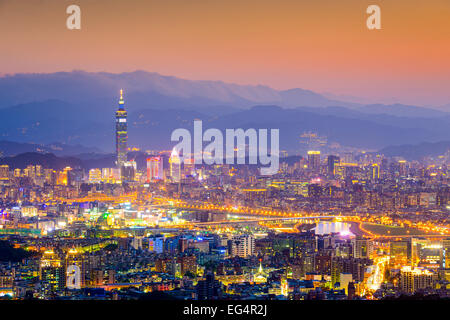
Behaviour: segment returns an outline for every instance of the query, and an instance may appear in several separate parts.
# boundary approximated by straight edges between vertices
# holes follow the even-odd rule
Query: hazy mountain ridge
[[[43,153],[30,152],[22,153],[15,156],[9,157],[0,158],[0,164],[4,165],[8,165],[12,170],[17,168],[21,169],[25,168],[29,165],[40,165],[44,168],[50,168],[58,170],[61,170],[68,166],[73,167],[71,168],[83,167],[83,163],[80,159],[73,157],[58,157],[51,153],[41,154]]]
[[[243,86],[216,81],[193,81],[141,71],[117,74],[76,71],[47,74],[20,74],[0,78],[0,118],[7,119],[0,128],[0,139],[42,145],[58,142],[68,145],[79,145],[98,148],[103,152],[112,152],[114,148],[114,113],[117,108],[117,95],[119,88],[125,88],[125,104],[129,117],[129,145],[149,149],[165,149],[174,146],[169,137],[175,128],[192,129],[194,119],[204,119],[204,127],[231,128],[279,128],[281,148],[289,150],[298,150],[300,133],[311,131],[327,136],[330,142],[337,142],[345,146],[378,149],[393,145],[413,144],[417,141],[436,142],[450,140],[450,114],[445,112],[421,107],[398,105],[387,106],[380,104],[364,105],[333,100],[312,91],[300,89],[278,91],[266,86]],[[90,153],[95,151],[89,150],[80,152]]]
[[[63,156],[76,155],[86,153],[97,153],[102,151],[95,147],[86,147],[79,145],[70,145],[59,143],[54,143],[46,145],[41,144],[23,143],[10,141],[0,140],[0,156],[5,157],[15,156],[15,155],[28,152],[47,153],[53,153],[56,155],[65,155]]]
[[[363,104],[330,99],[325,96],[312,91],[298,88],[279,91],[264,85],[241,85],[219,81],[195,80],[188,80],[156,73],[143,71],[119,73],[72,71],[43,74],[19,74],[0,77],[0,108],[16,105],[48,100],[60,100],[81,107],[94,107],[98,109],[108,109],[117,102],[117,95],[120,88],[124,89],[127,104],[131,111],[146,108],[159,109],[163,108],[186,109],[192,107],[229,106],[245,108],[260,104],[275,105],[292,108],[305,106],[314,107],[340,106],[350,108],[361,108],[361,112],[378,113],[400,112],[402,108],[411,113],[417,113],[422,110],[421,117],[427,112],[439,112],[431,109],[411,106],[374,104],[365,106]]]
[[[201,106],[208,105],[233,105],[242,107],[268,101],[280,101],[279,93],[274,89],[264,86],[244,86],[216,81],[193,81],[141,71],[117,74],[107,73],[94,73],[79,71],[72,72],[61,72],[49,74],[19,74],[0,78],[0,107],[4,107],[38,101],[54,99],[75,103],[107,102],[109,106],[117,99],[117,95],[120,88],[124,89],[128,103],[140,108],[165,104],[176,108],[179,104],[184,103]]]
[[[435,143],[423,142],[418,144],[400,145],[390,146],[382,149],[378,152],[388,156],[396,156],[404,158],[410,160],[418,160],[426,156],[437,157],[445,154],[445,153],[450,151],[450,141],[440,141]]]
[[[423,119],[419,118],[405,118],[386,115],[369,115],[344,108],[307,108],[288,109],[273,106],[257,106],[249,109],[234,111],[228,114],[218,115],[205,114],[190,110],[161,109],[159,110],[145,109],[129,113],[129,145],[152,149],[168,149],[174,144],[170,141],[171,132],[178,128],[186,128],[192,130],[194,119],[203,119],[205,128],[212,127],[221,129],[232,128],[279,128],[281,148],[289,150],[297,150],[299,143],[299,136],[304,132],[311,131],[328,136],[329,140],[348,146],[377,149],[394,144],[409,144],[419,141],[435,142],[450,139],[450,133],[447,129],[450,123],[444,118]],[[52,100],[47,107],[46,102],[22,105],[17,107],[0,109],[0,118],[11,119],[0,130],[0,136],[5,140],[30,143],[49,144],[57,140],[63,144],[97,147],[103,151],[110,152],[114,150],[114,110],[100,112],[87,108],[82,111],[77,109],[73,110],[65,103]]]

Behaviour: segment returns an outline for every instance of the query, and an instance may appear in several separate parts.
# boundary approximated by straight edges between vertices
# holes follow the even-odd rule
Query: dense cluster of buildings
[[[314,145],[317,149],[309,150],[302,156],[283,156],[277,175],[261,176],[257,165],[194,165],[193,161],[182,161],[176,150],[150,153],[144,166],[128,157],[127,115],[121,91],[116,118],[116,165],[110,168],[65,168],[61,170],[32,162],[23,168],[0,166],[0,234],[4,252],[14,252],[14,258],[4,260],[0,266],[0,295],[6,298],[29,299],[138,299],[150,297],[157,292],[176,299],[331,299],[378,299],[418,294],[448,297],[450,286],[450,178],[450,151],[438,157],[412,161],[362,151],[327,154],[318,151],[326,142],[326,138],[310,133],[302,134],[302,147]]]

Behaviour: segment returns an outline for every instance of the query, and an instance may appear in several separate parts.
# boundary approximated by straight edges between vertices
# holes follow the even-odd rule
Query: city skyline
[[[177,150],[142,152],[145,162],[137,165],[137,153],[127,149],[128,130],[123,90],[119,91],[119,107],[115,112],[115,134],[108,137],[116,142],[116,153],[110,167],[85,168],[77,164],[60,169],[42,159],[37,161],[28,153],[29,164],[24,168],[14,163],[0,165],[0,253],[1,293],[4,299],[32,299],[115,300],[154,299],[159,293],[163,299],[204,300],[376,300],[430,297],[444,299],[450,296],[450,222],[448,218],[450,207],[449,166],[450,148],[443,155],[412,161],[359,150],[334,153],[318,151],[327,143],[327,138],[310,132],[302,135],[302,143],[308,151],[305,156],[282,158],[273,175],[262,175],[259,164],[211,164],[182,161]]]
[[[165,318],[248,316],[276,318],[282,310],[301,316],[308,304],[318,316],[365,316],[374,307],[386,315],[384,304],[401,306],[402,301],[440,301],[445,308],[450,298],[450,45],[450,4],[449,0],[410,1],[326,0],[172,0],[66,0],[0,1],[0,33],[4,47],[0,53],[0,213],[0,305],[32,301],[31,312],[51,301],[51,314],[64,317],[72,303],[86,315],[93,315],[75,304],[83,300],[94,304],[102,316],[129,301],[132,316],[138,315],[138,304],[145,308],[144,314],[162,312]],[[309,301],[336,301],[330,309]],[[437,313],[436,303],[430,308],[418,302],[418,308]],[[64,303],[65,311],[59,314],[53,306]],[[364,306],[362,314],[354,306]],[[398,308],[404,318],[406,308]]]

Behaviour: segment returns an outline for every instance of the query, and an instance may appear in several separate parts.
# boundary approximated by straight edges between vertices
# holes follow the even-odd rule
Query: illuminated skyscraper
[[[308,151],[308,169],[312,171],[313,172],[318,172],[320,169],[320,151]]]
[[[189,159],[185,159],[184,164],[184,175],[186,176],[190,176],[194,174],[195,172],[195,168],[194,159],[192,158],[187,158]]]
[[[244,258],[245,258],[254,254],[255,244],[255,238],[251,235],[239,235],[233,237],[232,242],[231,248],[230,252],[232,257],[238,256]]]
[[[156,180],[160,180],[163,179],[163,163],[162,159],[159,155],[158,157],[151,157],[147,159],[147,180],[148,182]]]
[[[399,172],[400,176],[404,177],[407,176],[407,162],[404,160],[400,160],[399,162],[398,160],[398,164]]]
[[[102,168],[101,173],[101,180],[106,183],[116,183],[116,182],[121,180],[120,170],[117,168]]]
[[[372,164],[372,172],[371,177],[373,181],[376,181],[380,179],[380,167],[379,165],[375,163],[376,164]]]
[[[389,262],[391,266],[403,266],[408,265],[411,261],[411,241],[393,241],[391,242],[390,243],[390,251],[389,249],[390,257]]]
[[[102,178],[102,175],[100,169],[94,168],[89,170],[89,183],[100,183]]]
[[[371,258],[373,251],[373,244],[371,240],[369,239],[365,239],[357,237],[357,238],[352,239],[353,253],[353,257],[356,258]]]
[[[133,161],[126,161],[122,163],[121,172],[121,177],[122,181],[130,182],[135,180],[136,171],[137,167],[136,163],[133,159]]]
[[[450,239],[448,238],[442,240],[442,250],[441,267],[444,269],[450,269]]]
[[[42,257],[40,261],[40,279],[44,292],[55,292],[63,290],[66,284],[65,268],[64,267],[63,261],[54,251],[50,250],[44,252]]]
[[[337,156],[333,155],[329,155],[327,159],[327,166],[328,174],[330,175],[334,175],[335,173],[335,165],[339,163],[340,162],[340,158]]]
[[[400,288],[402,292],[409,293],[413,293],[420,289],[433,288],[434,284],[437,279],[436,274],[427,269],[421,268],[415,267],[417,268],[411,268],[411,266],[405,266],[401,268],[400,277]]]
[[[85,286],[85,275],[86,269],[85,271],[86,264],[84,260],[83,256],[80,252],[75,249],[70,249],[67,253],[65,261],[66,279],[66,286],[69,288],[78,289]]]
[[[7,165],[1,165],[0,168],[0,180],[9,180],[9,166]]]
[[[173,182],[180,182],[181,180],[181,160],[175,148],[174,148],[172,152],[170,159],[169,157],[170,171],[170,176]]]
[[[120,90],[119,108],[116,112],[116,146],[117,165],[120,169],[127,160],[127,113],[124,108],[123,91],[124,90]]]

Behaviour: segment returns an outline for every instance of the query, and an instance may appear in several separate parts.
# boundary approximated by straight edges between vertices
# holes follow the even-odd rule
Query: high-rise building
[[[347,290],[348,300],[353,300],[355,296],[356,292],[356,290],[354,282],[350,282],[348,285]]]
[[[127,112],[124,108],[123,91],[124,90],[120,90],[119,108],[116,112],[116,148],[117,166],[121,169],[123,165],[127,160]]]
[[[345,291],[348,296],[348,289],[349,283],[353,283],[353,277],[352,273],[341,273],[339,279],[340,287],[338,288],[346,290]]]
[[[450,269],[450,239],[448,238],[442,240],[442,259],[441,264],[442,268],[446,269]]]
[[[21,177],[21,170],[20,168],[16,168],[15,170],[14,168],[14,177]]]
[[[363,281],[365,276],[365,272],[368,266],[373,265],[373,260],[364,258],[345,258],[336,256],[331,259],[331,280],[333,288],[338,282],[342,285],[342,281],[341,277],[343,273],[352,274],[352,281],[359,282]]]
[[[121,180],[120,171],[120,169],[118,168],[102,168],[101,172],[102,176],[102,181],[106,183],[116,183],[116,182]]]
[[[331,282],[333,289],[337,283],[340,283],[340,277],[342,269],[343,269],[342,264],[342,259],[338,259],[337,257],[331,260],[330,272],[331,276]]]
[[[46,182],[51,185],[55,185],[57,180],[56,171],[51,169],[44,169],[44,173],[45,179]]]
[[[159,156],[155,157],[151,157],[147,159],[147,180],[148,182],[158,180],[162,180],[163,178],[163,162],[162,157]]]
[[[340,162],[340,158],[337,156],[333,155],[329,155],[327,159],[327,166],[328,174],[330,175],[334,175],[335,173],[335,165],[339,163]]]
[[[359,237],[352,239],[353,251],[353,257],[356,258],[370,258],[373,252],[373,245],[372,240],[368,239],[358,238]]]
[[[147,239],[148,243],[148,251],[157,253],[159,254],[163,253],[164,249],[164,237],[162,236],[154,236],[156,237],[151,237]]]
[[[197,264],[196,257],[195,255],[191,255],[189,256],[183,256],[179,258],[179,261],[181,269],[181,274],[184,275],[189,272],[193,274],[197,274]]]
[[[36,165],[35,168],[36,176],[38,177],[42,176],[43,173],[43,169],[41,165]]]
[[[433,287],[434,282],[437,278],[436,274],[426,269],[417,267],[413,268],[410,266],[405,266],[401,268],[400,277],[400,287],[402,292],[413,293],[420,289],[434,288]]]
[[[345,154],[344,152],[343,158],[343,162],[346,163],[354,163],[354,157],[352,153],[350,152],[346,152]]]
[[[376,181],[380,179],[380,167],[379,165],[375,163],[376,164],[372,164],[371,180]]]
[[[320,151],[308,151],[308,169],[314,172],[318,172],[320,168]]]
[[[411,242],[409,241],[393,241],[391,242],[390,243],[390,249],[389,253],[390,255],[390,259],[389,261],[392,266],[398,265],[399,266],[403,266],[408,265],[411,261]]]
[[[65,262],[66,276],[66,287],[75,289],[79,289],[85,286],[85,282],[86,264],[83,257],[82,253],[74,249],[70,249],[67,253]]]
[[[180,182],[181,180],[181,160],[178,153],[176,149],[174,148],[171,155],[169,159],[170,169],[170,176],[173,182]]]
[[[184,162],[184,174],[185,176],[189,176],[193,175],[195,171],[195,167],[194,160],[193,158],[186,158]]]
[[[40,261],[40,274],[39,272],[40,279],[44,292],[55,292],[63,290],[65,288],[66,282],[65,267],[62,259],[53,251],[49,250],[44,252],[42,257]]]
[[[135,161],[126,161],[122,163],[121,172],[121,177],[122,181],[125,181],[130,182],[135,180],[135,176],[137,171],[137,166]]]
[[[404,160],[399,160],[398,163],[398,168],[400,176],[404,177],[407,176],[407,162]]]
[[[27,175],[26,176],[30,178],[35,178],[36,175],[35,166],[32,165],[28,165],[26,168]]]
[[[222,286],[221,282],[215,279],[213,272],[208,272],[205,277],[205,280],[199,280],[197,284],[196,289],[197,300],[214,300],[222,298]]]
[[[57,175],[57,184],[60,185],[68,185],[68,173],[73,169],[70,167],[65,167],[63,171],[59,171]]]
[[[89,183],[100,183],[102,179],[102,173],[100,169],[94,168],[89,170]]]
[[[251,235],[239,235],[234,237],[233,238],[231,244],[231,256],[236,256],[240,257],[245,258],[254,254],[255,246],[255,238]]]
[[[9,180],[9,166],[7,165],[1,165],[0,168],[0,180]]]

